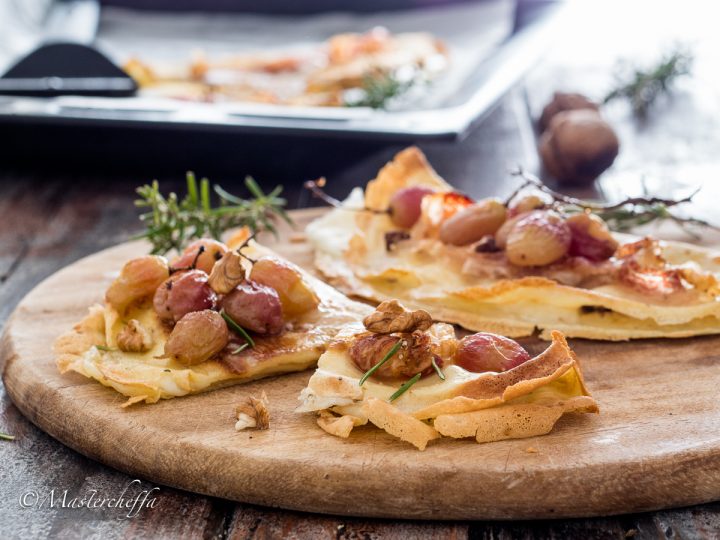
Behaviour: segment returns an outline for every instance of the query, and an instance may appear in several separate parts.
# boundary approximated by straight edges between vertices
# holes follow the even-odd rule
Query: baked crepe
[[[531,335],[537,329],[543,339],[550,339],[550,329],[557,329],[567,336],[609,340],[667,337],[675,338],[720,332],[720,305],[716,291],[673,298],[645,296],[621,284],[609,284],[592,288],[568,286],[543,276],[527,276],[515,279],[497,279],[477,277],[464,273],[461,265],[446,257],[445,247],[438,241],[427,241],[422,250],[406,249],[387,251],[385,233],[397,230],[387,215],[335,209],[308,226],[307,235],[316,252],[315,265],[331,283],[347,294],[378,302],[396,297],[409,308],[428,310],[435,320],[457,323],[470,330],[494,332],[512,337]],[[409,186],[426,186],[440,192],[452,192],[452,187],[436,174],[420,151],[413,147],[400,152],[367,186],[366,192],[357,187],[343,204],[348,208],[386,209],[393,194],[401,188]],[[659,242],[663,257],[672,265],[684,265],[707,272],[713,279],[720,275],[720,252],[677,242]],[[638,239],[618,233],[617,238],[621,244]]]
[[[558,419],[566,412],[598,412],[597,404],[586,389],[578,361],[560,332],[551,332],[552,343],[543,353],[508,371],[473,373],[453,364],[443,367],[444,381],[433,373],[420,380],[392,403],[387,401],[399,386],[371,378],[359,385],[363,372],[356,366],[348,352],[353,337],[365,331],[361,325],[355,324],[344,330],[321,357],[316,371],[301,394],[299,412],[319,412],[318,425],[330,434],[346,438],[355,426],[371,423],[423,450],[429,441],[444,436],[458,438],[474,437],[477,442],[490,442],[504,439],[536,436],[550,432]],[[436,323],[429,331],[437,341],[455,340],[454,331],[450,325]]]
[[[97,305],[90,308],[89,314],[68,333],[59,337],[55,344],[58,367],[62,373],[73,371],[113,388],[128,398],[124,406],[142,401],[153,403],[159,400],[194,394],[277,374],[304,370],[314,365],[330,341],[345,324],[363,317],[371,310],[368,306],[348,299],[342,294],[303,271],[303,277],[320,299],[319,307],[306,313],[293,323],[292,329],[277,336],[255,337],[256,346],[232,355],[230,361],[211,359],[192,366],[187,366],[170,357],[163,357],[164,347],[169,331],[160,321],[150,301],[131,308],[122,316],[110,306]],[[149,351],[142,353],[123,352],[117,349],[117,336],[124,322],[135,318],[153,336],[153,346]],[[267,248],[253,243],[242,251],[251,259],[274,253]]]

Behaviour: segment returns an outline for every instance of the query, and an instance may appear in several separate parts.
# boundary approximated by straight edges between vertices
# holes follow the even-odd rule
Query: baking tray
[[[518,12],[506,35],[494,43],[488,42],[487,33],[498,30],[483,22],[483,13],[501,6],[507,7],[507,1],[496,1],[417,9],[405,14],[401,12],[366,14],[320,14],[302,20],[310,28],[320,28],[329,35],[337,31],[365,31],[375,23],[391,21],[386,25],[392,31],[427,30],[449,42],[451,54],[461,59],[461,76],[434,93],[437,98],[428,105],[410,110],[387,111],[364,108],[293,107],[256,104],[206,104],[145,97],[127,98],[96,98],[68,96],[52,98],[0,97],[0,123],[79,125],[149,129],[178,129],[188,131],[217,131],[233,133],[325,136],[399,141],[461,138],[488,113],[503,94],[537,61],[557,28],[562,9],[560,3],[542,3],[540,10],[536,4],[529,17]],[[113,59],[119,62],[132,51],[123,50],[123,39],[118,38],[130,19],[127,12],[116,10],[102,16],[96,44]],[[207,15],[181,14],[179,28],[196,17],[200,24]],[[152,14],[144,14],[138,19],[152,33]],[[474,41],[472,31],[474,23],[478,28],[478,38]],[[259,21],[253,13],[239,16]],[[155,50],[150,42],[144,50]],[[274,34],[282,29],[282,19]],[[201,33],[197,39],[205,47]]]

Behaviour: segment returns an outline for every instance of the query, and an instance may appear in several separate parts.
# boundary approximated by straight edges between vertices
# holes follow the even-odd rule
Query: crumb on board
[[[530,446],[532,447],[527,447],[525,450],[526,453],[539,453],[539,451],[537,448]]]
[[[240,404],[236,408],[237,421],[234,428],[238,431],[251,428],[262,430],[268,429],[270,420],[268,408],[269,402],[266,394],[264,391],[259,399],[253,396],[246,396]]]

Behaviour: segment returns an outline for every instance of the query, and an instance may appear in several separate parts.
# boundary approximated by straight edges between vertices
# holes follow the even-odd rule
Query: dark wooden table
[[[133,187],[158,175],[165,190],[182,187],[182,171],[193,166],[230,189],[240,190],[242,175],[251,171],[268,188],[283,181],[292,208],[314,204],[300,188],[301,181],[317,173],[330,176],[330,191],[339,196],[370,178],[401,146],[384,147],[317,140],[301,143],[266,140],[232,141],[215,136],[185,137],[181,134],[111,135],[88,130],[52,133],[18,129],[11,131],[10,151],[0,154],[0,324],[4,323],[19,300],[39,281],[76,259],[122,241],[139,230],[133,199]],[[143,510],[137,517],[122,520],[108,509],[22,508],[21,499],[25,493],[84,495],[95,489],[100,497],[118,496],[132,478],[79,455],[41,432],[21,416],[0,387],[0,431],[15,434],[14,442],[0,441],[0,522],[4,537],[74,537],[301,538],[710,538],[720,538],[720,503],[637,515],[556,521],[446,523],[425,523],[321,516],[259,507],[211,498],[159,486],[155,508]],[[655,46],[632,39],[646,12],[627,12],[630,22],[618,23],[610,44],[597,12],[587,14],[561,38],[546,62],[531,73],[523,86],[510,93],[477,131],[460,143],[437,143],[421,145],[440,173],[456,186],[475,196],[510,193],[514,184],[506,172],[516,162],[537,170],[532,117],[553,88],[577,88],[598,97],[608,85],[611,60],[634,49],[621,46],[632,42],[640,54],[661,52],[657,45],[677,36],[651,27],[646,30]],[[612,196],[635,189],[643,173],[649,186],[664,193],[707,180],[695,212],[713,218],[718,189],[720,129],[715,118],[720,87],[713,77],[712,50],[717,41],[702,20],[689,12],[664,14],[680,37],[692,34],[698,42],[696,76],[680,88],[673,99],[661,102],[648,122],[636,123],[622,104],[605,110],[623,138],[622,157],[597,186]]]

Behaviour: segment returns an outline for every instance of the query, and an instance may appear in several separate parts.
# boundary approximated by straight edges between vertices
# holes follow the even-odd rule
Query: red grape
[[[480,332],[466,337],[461,340],[455,355],[455,363],[466,370],[473,372],[502,372],[516,367],[530,359],[529,353],[521,346],[513,340],[496,334]]]
[[[190,271],[174,274],[157,288],[153,300],[154,310],[163,321],[171,323],[177,322],[185,315],[191,312],[214,308],[217,301],[217,296],[208,283],[208,277],[206,273],[200,270],[190,270]]]
[[[227,246],[221,242],[207,238],[203,238],[193,242],[187,246],[181,255],[172,261],[171,267],[175,269],[189,269],[195,261],[195,268],[210,274],[214,265],[228,250]],[[201,246],[204,250],[199,254]]]
[[[411,228],[419,219],[421,212],[421,202],[424,196],[435,192],[432,189],[420,186],[413,186],[398,190],[392,197],[389,204],[389,212],[393,223],[399,227],[406,228]]]
[[[282,306],[278,293],[270,287],[255,282],[251,280],[246,280],[239,285],[222,300],[222,308],[236,323],[245,329],[260,334],[276,334],[282,331],[284,324],[282,313]]]

